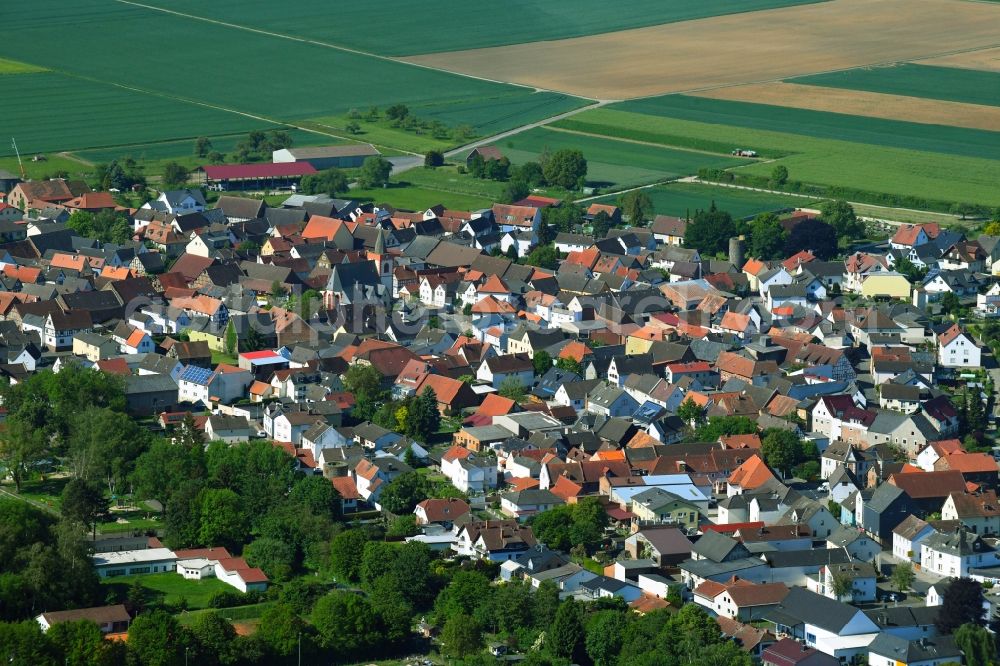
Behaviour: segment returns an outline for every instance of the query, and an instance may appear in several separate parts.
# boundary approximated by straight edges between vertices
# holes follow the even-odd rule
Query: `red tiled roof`
[[[292,177],[318,173],[310,162],[288,162],[286,163],[265,163],[214,165],[207,165],[202,168],[209,180],[250,179]]]

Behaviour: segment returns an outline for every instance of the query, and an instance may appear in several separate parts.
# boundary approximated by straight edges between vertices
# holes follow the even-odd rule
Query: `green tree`
[[[822,220],[834,228],[838,238],[849,240],[862,237],[865,231],[864,224],[856,216],[854,209],[848,202],[841,200],[830,200],[823,203],[820,208]]]
[[[786,242],[786,234],[777,217],[772,213],[761,213],[750,224],[751,231],[750,242],[750,254],[758,259],[767,260],[779,258],[783,255]]]
[[[82,236],[106,242],[121,244],[128,242],[132,236],[132,230],[127,218],[123,213],[110,210],[104,210],[97,213],[93,213],[78,210],[73,212],[67,222],[67,226]]]
[[[583,651],[583,643],[585,635],[583,623],[583,610],[579,603],[572,599],[568,599],[561,603],[551,626],[545,635],[545,649],[554,656],[579,662],[578,658]]]
[[[596,666],[613,666],[620,651],[627,622],[625,614],[618,610],[606,610],[595,613],[587,619],[585,645],[587,654]]]
[[[164,166],[163,177],[164,184],[168,186],[180,186],[186,184],[190,176],[188,169],[176,162],[169,162]]]
[[[332,167],[315,174],[308,174],[301,179],[300,186],[300,190],[306,194],[325,194],[331,197],[349,191],[349,182],[345,173],[338,168]]]
[[[439,150],[429,150],[424,157],[424,167],[433,168],[443,166],[445,162],[445,160],[443,152]]]
[[[902,593],[909,589],[915,579],[915,575],[912,566],[909,562],[905,562],[896,565],[891,576],[892,583],[898,592]]]
[[[267,537],[259,537],[245,547],[243,555],[249,565],[263,570],[271,580],[282,581],[290,579],[295,567],[295,547],[281,540]]]
[[[14,482],[16,491],[20,494],[23,483],[37,462],[44,458],[47,448],[47,441],[44,431],[36,429],[30,425],[19,420],[8,419],[8,426],[0,435],[0,462]]]
[[[532,358],[535,373],[540,376],[545,374],[553,365],[553,361],[551,355],[544,349],[534,353],[533,360]]]
[[[965,666],[994,666],[997,662],[997,649],[994,637],[984,627],[971,623],[960,625],[954,633],[955,644],[963,653]]]
[[[24,622],[10,623],[0,623],[0,654],[4,655],[4,660],[12,666],[55,666],[59,663],[57,651],[51,640],[44,634],[36,621],[29,620]]]
[[[397,103],[386,108],[384,114],[387,119],[395,121],[400,121],[407,117],[410,112],[408,108],[405,104]]]
[[[502,187],[500,195],[500,200],[505,203],[513,203],[522,200],[530,194],[530,187],[526,181],[512,178]]]
[[[343,382],[346,390],[355,396],[355,405],[352,411],[357,418],[361,419],[370,418],[378,407],[378,403],[385,397],[381,385],[382,377],[378,370],[369,365],[356,364],[351,366],[343,376]]]
[[[199,538],[204,546],[223,546],[237,551],[244,542],[249,530],[242,509],[243,504],[239,495],[231,489],[205,489],[201,502],[201,519]]]
[[[697,424],[704,421],[704,413],[701,407],[697,405],[693,399],[688,396],[677,409],[677,416],[683,420],[686,424]]]
[[[107,641],[97,624],[87,619],[70,622],[63,622],[53,625],[46,633],[46,637],[63,659],[60,663],[91,666],[113,666],[124,658],[124,645],[115,645],[116,641]]]
[[[554,621],[560,602],[560,592],[558,587],[552,580],[546,580],[541,583],[533,594],[533,600],[534,626],[538,628],[547,628]]]
[[[385,158],[378,156],[369,156],[363,163],[358,176],[358,182],[361,187],[366,189],[385,186],[389,181],[392,169],[392,164]]]
[[[70,480],[64,488],[61,497],[61,514],[69,520],[77,522],[88,528],[95,527],[98,519],[107,512],[108,502],[100,488],[78,477]]]
[[[554,245],[550,244],[536,246],[523,260],[525,264],[551,270],[557,269],[559,265],[559,254]]]
[[[582,377],[584,371],[579,361],[571,357],[561,357],[557,359],[555,364],[558,369],[569,372],[572,372]]]
[[[778,164],[772,169],[770,179],[770,186],[775,189],[779,189],[787,183],[789,176],[787,168],[783,165]]]
[[[132,620],[128,633],[128,650],[131,657],[141,666],[179,666],[183,663],[185,647],[188,641],[185,630],[173,616],[161,610],[153,610],[139,615]]]
[[[643,190],[632,190],[619,197],[618,204],[622,211],[625,218],[627,218],[632,226],[638,226],[652,217],[654,211],[653,202],[647,193]]]
[[[724,254],[728,252],[728,243],[730,238],[739,234],[740,229],[728,212],[718,210],[713,201],[709,209],[696,211],[686,228],[684,242],[685,246],[697,249],[703,254]]]
[[[225,345],[226,353],[230,355],[235,355],[238,349],[239,340],[234,322],[231,318],[227,324],[225,332]]]
[[[443,653],[450,657],[461,659],[477,652],[483,648],[482,631],[479,624],[474,617],[464,614],[457,614],[447,619],[442,630],[441,639]]]
[[[961,626],[967,624],[983,626],[985,622],[983,604],[985,600],[981,585],[971,578],[955,578],[945,589],[936,623],[940,633],[949,633]]]
[[[379,502],[388,512],[399,515],[412,513],[417,503],[429,497],[430,487],[423,475],[414,471],[401,474],[386,485],[379,498]]]
[[[407,408],[406,421],[406,431],[408,435],[420,441],[425,441],[437,432],[440,427],[440,412],[438,408],[438,399],[433,389],[427,386],[422,393],[411,401]]]
[[[851,594],[853,587],[852,579],[848,575],[838,572],[832,576],[831,585],[831,589],[836,599],[841,600]]]
[[[594,238],[599,240],[605,238],[612,227],[612,222],[610,216],[603,210],[597,213],[593,218],[591,222],[592,230],[592,234]]]
[[[503,156],[499,159],[492,159],[485,162],[484,169],[484,174],[486,178],[496,181],[505,181],[509,179],[510,165],[509,159]]]
[[[273,654],[279,657],[288,657],[296,653],[301,635],[305,633],[306,625],[288,604],[276,603],[265,610],[254,636]]]
[[[329,480],[321,476],[312,475],[300,478],[295,481],[288,498],[289,502],[298,507],[304,508],[314,515],[335,520],[340,517],[342,499]]]
[[[939,302],[940,309],[943,314],[951,316],[960,314],[963,310],[963,307],[957,295],[953,292],[950,291],[945,293],[940,297]]]
[[[762,438],[761,453],[765,461],[770,467],[780,470],[786,476],[794,466],[800,462],[801,447],[799,438],[794,432],[778,428],[768,429]]]
[[[217,613],[213,612],[199,614],[189,627],[195,643],[193,663],[213,665],[211,664],[227,665],[236,663],[239,657],[237,645],[237,632],[230,622]]]
[[[366,530],[359,528],[346,530],[336,535],[331,541],[329,551],[330,566],[334,574],[340,581],[356,583],[361,581],[361,566],[365,547],[370,539],[369,534]]]
[[[794,226],[787,234],[785,246],[785,255],[790,256],[804,250],[810,250],[818,259],[829,260],[838,255],[837,233],[833,226],[824,222],[814,220],[802,222]]]
[[[587,161],[580,150],[564,148],[553,152],[542,165],[542,172],[546,181],[551,185],[569,190],[582,188],[588,169]]]
[[[370,604],[363,596],[349,592],[335,591],[317,600],[311,615],[312,622],[318,633],[319,642],[322,647],[332,650],[341,661],[359,656],[361,651],[372,645],[372,640],[378,638],[372,633],[377,624],[375,614]]]
[[[345,124],[345,130],[349,133],[353,135],[360,134],[362,130],[361,125],[357,122],[352,120]]]
[[[202,136],[195,139],[194,150],[195,157],[203,158],[207,156],[212,149],[212,142],[208,137]]]
[[[434,617],[438,623],[443,623],[450,617],[462,614],[473,615],[485,604],[494,591],[488,578],[478,571],[457,571],[448,584],[441,591],[434,602]]]
[[[517,401],[524,397],[526,392],[526,388],[518,378],[514,376],[509,376],[503,380],[498,388],[498,394],[504,397]]]

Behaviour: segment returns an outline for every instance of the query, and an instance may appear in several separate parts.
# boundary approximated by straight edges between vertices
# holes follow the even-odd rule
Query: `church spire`
[[[384,229],[380,226],[378,230],[377,236],[374,248],[374,254],[380,255],[385,254],[385,250]]]

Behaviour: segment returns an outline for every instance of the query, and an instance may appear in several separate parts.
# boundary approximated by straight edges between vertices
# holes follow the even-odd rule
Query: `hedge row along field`
[[[764,212],[772,212],[801,207],[810,207],[816,202],[808,198],[787,196],[693,183],[672,183],[643,190],[651,197],[656,214],[683,217],[700,209],[707,210],[714,201],[717,208],[729,212],[736,218],[748,218]],[[598,200],[604,203],[616,203],[617,196],[608,196]]]
[[[588,161],[588,183],[598,187],[638,185],[696,173],[702,167],[721,168],[746,164],[747,160],[682,150],[671,149],[541,128],[536,128],[503,140],[497,146],[514,164],[537,160],[544,151],[550,153],[563,148],[580,149]]]
[[[1000,161],[815,138],[803,135],[694,121],[622,111],[618,105],[584,112],[572,118],[574,122],[586,123],[589,131],[611,137],[636,138],[668,146],[709,149],[718,148],[746,148],[756,150],[765,158],[781,158],[779,162],[788,168],[791,178],[811,183],[955,202],[962,201],[994,206],[1000,205],[1000,190],[995,186],[1000,180]],[[738,169],[760,175],[768,175],[776,162],[761,162]]]
[[[45,69],[37,66],[13,60],[4,59],[0,59],[0,75],[13,75],[31,73],[36,73],[46,71]]]
[[[1000,133],[962,128],[929,125],[770,105],[678,95],[670,95],[618,104],[612,108],[644,114],[716,124],[803,135],[810,137],[941,153],[969,157],[994,158],[1000,153]]]
[[[4,133],[16,139],[22,155],[195,137],[191,135],[227,134],[274,127],[272,123],[171,99],[49,72],[0,76],[0,97],[6,100],[3,118]],[[13,155],[10,138],[0,142],[0,155]]]
[[[256,125],[347,113],[350,109],[403,103],[415,108],[425,106],[451,121],[449,107],[457,108],[456,118],[464,106],[476,125],[486,128],[513,127],[523,123],[548,117],[579,103],[562,95],[536,95],[532,89],[465,77],[299,41],[243,30],[131,5],[100,0],[80,0],[69,4],[56,0],[36,0],[8,18],[6,37],[0,45],[0,57],[18,58],[29,52],[35,64],[56,69],[68,76],[90,77],[162,95],[163,109],[147,106],[124,110],[141,123],[145,131],[135,135],[90,114],[88,122],[58,123],[62,134],[93,134],[86,139],[56,148],[91,148],[123,143],[135,144],[182,136],[157,128],[176,124],[174,98],[194,101],[234,112],[232,125],[182,121],[188,135],[208,135],[235,132],[252,123],[235,112],[263,117]],[[121,48],[120,35],[170,35],[169,57],[156,49],[131,49],[126,56]],[[6,98],[31,100],[34,113],[52,106],[39,104],[19,87]],[[50,95],[59,95],[64,86],[52,78]],[[73,105],[73,95],[65,95],[59,106]],[[488,98],[500,101],[491,105],[480,103]]]
[[[197,158],[194,154],[194,139],[176,140],[142,144],[117,146],[113,148],[96,149],[74,152],[78,157],[96,164],[127,156],[132,157],[141,162],[177,161],[190,167],[205,165],[205,158]],[[293,146],[326,145],[336,145],[346,142],[327,136],[295,129],[287,129],[293,140]],[[239,142],[247,138],[247,133],[208,136],[212,143],[211,150],[227,154],[231,153]]]
[[[385,0],[363,3],[332,3],[327,0],[299,0],[294,3],[278,3],[259,0],[153,0],[149,4],[209,18],[346,46],[363,51],[392,56],[409,55],[568,38],[709,17],[814,3],[818,0],[632,0],[627,7],[601,0],[516,0],[505,2],[492,2],[488,0]],[[431,38],[432,35],[447,35],[444,39]]]
[[[1000,106],[1000,73],[994,72],[914,64],[900,64],[895,66],[857,69],[788,79],[794,83],[833,88],[839,88],[993,106]]]

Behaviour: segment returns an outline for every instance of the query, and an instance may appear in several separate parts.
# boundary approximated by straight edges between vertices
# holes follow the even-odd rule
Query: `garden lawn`
[[[505,139],[497,146],[515,165],[536,160],[545,152],[551,153],[563,148],[580,149],[588,163],[587,183],[595,187],[624,187],[652,183],[695,173],[701,168],[725,168],[748,163],[747,160],[676,149],[554,130],[542,127],[533,129]]]
[[[870,191],[948,201],[963,201],[992,206],[1000,206],[1000,161],[819,138],[791,133],[704,122],[626,111],[618,106],[583,112],[572,120],[585,124],[588,131],[612,137],[621,136],[674,146],[706,149],[710,146],[753,149],[765,157],[782,157],[776,162],[760,162],[739,168],[755,174],[768,176],[776,164],[786,165],[791,179],[820,185],[850,187]]]
[[[651,198],[656,214],[684,217],[691,215],[698,210],[707,210],[714,201],[717,208],[728,212],[735,218],[749,218],[764,212],[771,212],[800,207],[814,207],[815,201],[809,198],[796,197],[696,183],[672,183],[644,190]],[[610,196],[598,200],[605,203],[617,203],[617,196]]]
[[[446,151],[458,142],[450,138],[442,139],[435,138],[429,131],[423,130],[419,133],[399,127],[392,127],[390,122],[382,119],[372,122],[368,121],[363,118],[352,120],[344,114],[316,118],[300,122],[301,126],[312,127],[318,130],[351,137],[352,139],[374,145],[384,153],[387,149],[411,153],[423,154],[432,150]],[[361,128],[357,134],[350,134],[346,129],[346,125],[351,122],[356,122]]]
[[[259,619],[267,609],[274,605],[274,602],[263,602],[263,603],[219,609],[204,609],[181,613],[177,616],[180,623],[186,626],[193,624],[200,617],[209,613],[213,613],[232,622],[238,621]]]
[[[62,477],[50,477],[43,480],[39,479],[26,481],[22,484],[21,493],[16,493],[13,485],[6,488],[11,493],[32,501],[41,503],[58,511],[61,505],[61,494],[66,485],[70,480],[70,476]]]
[[[119,591],[125,591],[136,581],[152,593],[160,601],[166,603],[176,603],[186,599],[188,607],[194,609],[207,608],[209,600],[213,595],[221,591],[238,592],[235,588],[215,578],[200,580],[189,580],[174,572],[124,576],[101,579],[101,584]]]
[[[547,0],[543,3],[527,0],[499,3],[480,0],[457,2],[446,0],[382,0],[376,3],[331,3],[326,0],[300,0],[294,3],[275,3],[262,0],[218,0],[208,3],[197,0],[151,0],[150,4],[228,22],[349,46],[356,49],[388,55],[407,55],[575,37],[707,17],[813,3],[817,0],[635,0],[626,7],[598,0]],[[429,35],[445,36],[441,38],[421,38]]]
[[[892,66],[854,69],[789,79],[793,83],[932,99],[995,106],[1000,106],[1000,73],[978,70],[915,64],[898,64]]]

